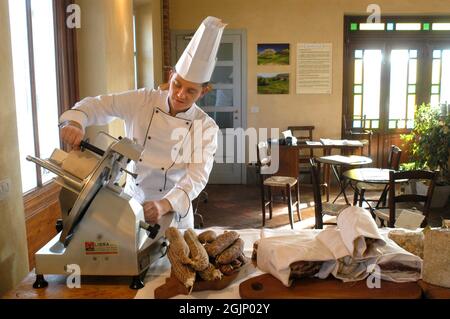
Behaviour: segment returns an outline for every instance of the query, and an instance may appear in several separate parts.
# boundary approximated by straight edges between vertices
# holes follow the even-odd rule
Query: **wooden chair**
[[[288,126],[287,129],[291,131],[293,136],[297,137],[297,143],[304,143],[307,141],[313,141],[313,134],[314,126]],[[309,149],[309,154],[305,154],[299,153],[299,175],[310,175],[309,164],[309,159],[314,157],[313,149]],[[310,182],[312,185],[312,180],[311,175],[310,178]]]
[[[271,159],[269,155],[269,148],[267,142],[261,142],[257,144],[257,171],[260,177],[261,196],[262,214],[262,226],[265,227],[266,213],[266,207],[269,206],[269,219],[272,219],[273,204],[272,188],[280,188],[286,191],[290,225],[293,230],[293,218],[292,206],[296,204],[298,219],[301,220],[299,204],[299,197],[298,176],[279,176],[268,173],[271,162]],[[292,189],[295,190],[296,201],[292,204]],[[268,192],[268,198],[266,201],[266,187]]]
[[[397,203],[423,203],[422,213],[426,216],[421,226],[423,227],[427,225],[427,218],[429,213],[432,197],[434,190],[436,173],[422,170],[411,170],[413,171],[390,172],[388,207],[387,209],[378,209],[374,211],[375,215],[381,220],[381,226],[384,226],[384,222],[387,221],[389,227],[395,227],[395,222],[402,209],[397,207]],[[429,187],[426,195],[410,194],[399,194],[396,190],[396,183],[401,180],[416,181],[420,180],[429,182]]]
[[[371,158],[371,147],[373,132],[370,128],[367,128],[367,124],[366,115],[361,117],[357,117],[347,118],[343,115],[343,120],[344,134],[343,138],[353,140],[359,140],[365,145],[367,145],[367,156]],[[352,126],[354,121],[361,121],[361,127],[357,128]],[[361,149],[361,156],[363,152]]]
[[[208,194],[206,191],[202,191],[198,196],[192,203],[192,205],[194,208],[193,213],[194,211],[194,228],[198,229],[202,229],[204,226],[204,220],[202,214],[199,213],[198,209],[200,201],[201,201],[206,204],[208,201]]]
[[[320,181],[320,165],[314,158],[310,158],[310,167],[313,184],[313,191],[315,207],[315,229],[322,229],[324,225],[334,224],[336,223],[324,222],[323,219],[323,215],[338,216],[342,210],[350,206],[345,204],[335,204],[327,202],[322,204],[321,186]]]
[[[354,193],[354,197],[353,204],[355,207],[358,202],[358,196],[359,198],[359,205],[361,208],[363,200],[373,201],[377,201],[382,200],[385,207],[386,203],[386,195],[388,194],[381,193],[379,199],[365,199],[365,191],[373,191],[384,192],[386,188],[386,184],[365,183],[361,182],[356,184],[356,188]],[[387,168],[397,171],[399,170],[400,161],[402,150],[398,147],[392,144],[388,157]]]

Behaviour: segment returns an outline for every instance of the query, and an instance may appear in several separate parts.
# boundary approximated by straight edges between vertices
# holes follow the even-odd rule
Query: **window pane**
[[[384,30],[385,26],[385,24],[383,23],[360,23],[359,27],[361,31],[362,30]]]
[[[416,78],[417,64],[417,60],[415,59],[411,59],[409,62],[409,76],[408,83],[411,84],[416,84]]]
[[[361,84],[362,82],[362,72],[363,66],[362,62],[364,62],[360,59],[356,59],[355,61],[355,65],[354,72],[355,73],[354,82],[356,84]]]
[[[431,97],[430,104],[435,107],[437,107],[439,103],[439,95],[431,95]]]
[[[28,45],[25,0],[9,0],[11,38],[13,65],[15,95],[16,111],[18,132],[20,161],[22,184],[22,191],[27,192],[37,186],[36,173],[36,165],[26,160],[26,155],[35,155],[33,127],[29,68]]]
[[[232,84],[233,82],[233,66],[216,66],[213,72],[212,78],[211,79],[211,83],[216,84]]]
[[[221,43],[218,51],[217,56],[218,61],[233,61],[233,43]]]
[[[214,89],[207,94],[200,100],[196,103],[197,105],[202,107],[213,106],[233,106],[233,90],[231,89]]]
[[[363,115],[366,115],[367,119],[379,119],[380,93],[380,84],[381,70],[382,54],[381,50],[364,50],[364,76],[363,81],[364,85],[363,100]]]
[[[432,26],[432,30],[450,30],[450,23],[433,23]]]
[[[443,103],[450,103],[450,50],[444,50],[442,56],[442,68],[441,87],[440,97],[441,96],[440,102]]]
[[[232,112],[208,112],[207,114],[216,121],[216,122],[220,129],[231,128],[233,128],[233,118],[234,116]]]
[[[421,24],[419,23],[396,23],[396,30],[403,31],[414,31],[421,30]]]
[[[414,95],[409,95],[408,98],[408,111],[407,118],[412,120],[414,119],[415,105],[416,96]]]
[[[408,70],[409,54],[408,50],[391,50],[391,59],[390,64],[391,68],[390,81],[390,89],[389,112],[389,119],[405,119],[406,115],[407,81]]]
[[[372,123],[372,128],[375,129],[379,128],[379,121],[377,120],[373,120]]]
[[[53,10],[53,4],[52,0],[31,0],[34,58],[35,72],[36,94],[38,121],[40,156],[42,158],[48,158],[54,149],[60,146],[59,140],[58,119],[58,108],[56,74],[56,62],[54,39]],[[53,176],[49,172],[43,170],[43,182],[48,181]]]
[[[354,116],[359,116],[360,118],[361,114],[362,98],[362,96],[360,95],[355,95],[354,98]]]
[[[439,84],[440,82],[440,67],[441,63],[440,59],[435,59],[433,60],[432,73],[432,84]]]

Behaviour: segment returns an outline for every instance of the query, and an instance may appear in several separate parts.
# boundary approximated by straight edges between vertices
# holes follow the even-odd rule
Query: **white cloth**
[[[407,272],[395,269],[381,272],[381,279],[399,282],[408,281],[416,281],[421,278],[420,271],[422,264],[421,258],[411,254],[400,247],[388,238],[386,230],[379,230],[369,212],[359,207],[350,207],[341,212],[338,219],[338,228],[329,228],[322,230],[303,230],[296,235],[262,238],[258,246],[257,261],[258,268],[275,276],[286,286],[290,286],[290,265],[297,261],[324,261],[316,277],[325,278],[331,274],[335,277],[344,281],[354,281],[366,278],[370,273],[368,272],[369,266],[373,264],[382,266],[394,262],[398,265],[407,266],[420,270],[416,272]]]
[[[169,114],[168,91],[142,89],[120,93],[86,98],[76,104],[73,109],[66,112],[60,117],[60,123],[70,119],[81,124],[83,128],[92,125],[105,125],[117,117],[125,121],[126,133],[127,137],[135,140],[145,148],[141,159],[138,163],[130,162],[128,169],[138,174],[137,180],[128,175],[125,191],[141,203],[152,200],[168,199],[177,215],[178,227],[185,228],[193,228],[193,217],[191,201],[196,198],[206,185],[212,168],[217,147],[217,139],[218,127],[214,121],[195,104],[185,112],[178,113],[175,118]]]
[[[184,79],[196,83],[202,83],[209,82],[215,67],[217,51],[218,51],[222,35],[226,24],[222,23],[220,19],[213,17],[207,17],[202,23],[195,33],[188,45],[175,66],[176,72]]]

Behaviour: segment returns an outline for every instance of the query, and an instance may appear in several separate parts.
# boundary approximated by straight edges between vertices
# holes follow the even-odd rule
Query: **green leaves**
[[[402,141],[410,147],[410,160],[415,164],[402,167],[406,169],[412,166],[416,169],[423,169],[438,170],[440,173],[440,179],[450,181],[448,162],[449,158],[450,138],[450,116],[441,116],[439,109],[434,108],[429,104],[422,104],[417,108],[414,121],[415,125],[414,129],[408,134],[401,135]]]

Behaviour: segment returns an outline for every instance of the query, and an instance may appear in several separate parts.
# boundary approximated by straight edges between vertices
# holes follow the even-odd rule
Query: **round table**
[[[358,182],[372,183],[381,184],[389,184],[389,172],[393,170],[389,169],[371,168],[354,168],[356,169],[351,169],[344,172],[343,175],[347,179]]]
[[[352,155],[347,156],[339,155],[332,155],[330,156],[324,156],[317,158],[317,161],[323,164],[327,164],[331,166],[334,175],[340,187],[340,192],[333,201],[333,203],[338,199],[341,194],[343,194],[346,203],[350,204],[346,195],[345,190],[347,184],[342,177],[342,168],[340,174],[338,171],[337,166],[354,167],[371,164],[372,163],[372,159],[368,157],[364,156]],[[328,178],[327,179],[327,183],[330,184]]]
[[[380,203],[383,202],[387,195],[389,187],[389,174],[392,169],[370,168],[356,168],[354,169],[350,169],[343,173],[343,176],[350,181],[351,186],[355,192],[358,192],[358,188],[352,186],[351,181],[358,182],[377,184],[384,184],[385,186],[382,192],[380,197],[377,202],[375,208],[378,208]],[[396,180],[396,183],[402,183],[408,180]],[[371,204],[365,201],[369,206],[372,210]],[[357,194],[360,196],[362,194]]]

